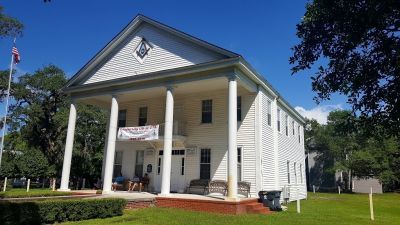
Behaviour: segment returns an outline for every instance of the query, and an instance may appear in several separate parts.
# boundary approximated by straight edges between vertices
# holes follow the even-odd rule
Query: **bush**
[[[31,202],[0,202],[0,224],[29,224],[31,225],[36,224],[51,223],[67,221],[75,221],[96,218],[102,218],[123,215],[123,210],[126,204],[126,200],[122,199],[111,198],[109,199],[82,199],[60,200],[51,200]]]

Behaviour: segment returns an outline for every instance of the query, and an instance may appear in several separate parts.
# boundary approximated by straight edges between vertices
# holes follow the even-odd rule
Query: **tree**
[[[4,7],[0,6],[0,37],[15,37],[20,36],[22,35],[22,31],[24,27],[23,24],[16,19],[8,16],[3,13],[3,8]]]
[[[54,170],[54,165],[50,166],[44,154],[40,151],[36,149],[28,149],[17,156],[17,165],[21,175],[27,178],[41,178],[50,176],[54,175],[55,171]]]
[[[362,178],[367,178],[374,177],[380,179],[386,190],[399,188],[400,182],[400,146],[396,139],[388,137],[384,134],[371,134],[365,126],[360,126],[358,117],[354,116],[351,112],[341,110],[331,112],[328,117],[328,121],[326,125],[320,125],[314,120],[308,121],[305,131],[305,146],[308,152],[316,152],[316,162],[314,167],[311,171],[311,176],[316,179],[309,183],[319,186],[327,186],[332,185],[332,179],[335,172],[340,171],[345,172],[344,181],[347,182],[346,188],[350,188],[350,181],[353,175]]]
[[[396,0],[314,0],[306,5],[306,12],[302,20],[297,26],[297,35],[300,39],[300,43],[293,47],[294,52],[289,61],[293,65],[292,70],[293,74],[312,68],[314,64],[320,64],[318,70],[312,77],[312,87],[316,94],[315,101],[319,102],[329,99],[332,93],[339,93],[348,97],[348,101],[352,106],[353,112],[359,112],[364,125],[369,125],[369,130],[378,126],[393,135],[400,137],[400,5],[400,1]]]
[[[28,73],[21,76],[15,81],[11,82],[11,95],[12,99],[8,114],[9,135],[15,135],[6,142],[7,149],[13,149],[24,153],[26,157],[30,156],[39,161],[44,159],[39,155],[42,154],[52,166],[47,173],[52,176],[56,171],[60,176],[63,161],[64,147],[69,111],[69,99],[61,90],[67,81],[64,72],[53,64],[42,68],[31,74]],[[73,154],[73,168],[71,175],[80,177],[85,176],[98,177],[100,173],[104,144],[104,140],[106,129],[106,112],[98,107],[78,104],[77,121]],[[9,73],[6,71],[0,71],[0,100],[4,101],[6,85],[7,79],[3,78]],[[43,169],[41,173],[44,174]]]

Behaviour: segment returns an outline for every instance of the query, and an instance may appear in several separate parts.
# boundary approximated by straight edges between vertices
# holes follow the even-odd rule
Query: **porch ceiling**
[[[219,77],[215,78],[188,82],[174,85],[174,96],[178,97],[197,93],[228,89],[228,81],[226,77]],[[160,84],[160,86],[156,87],[146,88],[135,90],[128,91],[118,94],[118,99],[120,103],[128,102],[146,99],[156,98],[164,96],[166,92],[166,88],[164,84]],[[84,98],[78,99],[78,101],[83,103],[95,105],[106,108],[110,105],[111,95],[100,95]],[[246,87],[245,84],[238,80],[238,89]]]

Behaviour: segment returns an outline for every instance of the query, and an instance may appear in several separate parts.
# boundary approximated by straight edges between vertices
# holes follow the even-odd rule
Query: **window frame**
[[[113,172],[113,177],[117,177],[121,175],[119,174],[122,174],[123,156],[123,151],[115,151],[114,159]],[[118,162],[117,163],[118,156],[118,154],[121,154],[120,159],[122,161]],[[120,167],[119,169],[119,173],[117,173],[116,166]]]
[[[139,107],[138,118],[138,126],[146,126],[148,121],[148,107],[146,106],[142,106],[144,107]],[[142,112],[145,112],[145,115],[142,114]],[[143,123],[144,121],[144,125]],[[142,111],[143,110],[145,111]]]
[[[237,149],[237,175],[238,181],[243,181],[243,148],[242,146],[238,146]]]
[[[295,122],[296,121],[292,120],[292,135],[295,136]]]
[[[291,161],[287,160],[287,180],[288,184],[291,184],[290,173],[290,162]]]
[[[209,124],[213,122],[213,104],[213,100],[211,99],[206,99],[201,101],[201,124]],[[211,103],[208,105],[206,105],[206,103]],[[209,118],[205,117],[208,116],[209,116]]]
[[[118,128],[122,127],[126,127],[127,115],[127,110],[125,109],[121,110],[119,110],[118,113]],[[124,117],[122,120],[122,114],[123,116],[124,114],[123,118]]]
[[[272,126],[272,102],[269,100],[267,100],[267,122],[268,126],[272,127],[270,126]]]
[[[280,132],[281,132],[281,109],[279,108],[277,108],[277,131]]]
[[[201,148],[200,151],[199,171],[199,175],[200,179],[211,179],[211,148]],[[202,171],[202,166],[208,166],[208,177],[205,177],[203,176],[205,172]],[[206,162],[202,162],[204,157],[202,155],[204,150],[204,152],[208,151],[208,156]]]
[[[240,122],[242,121],[242,98],[241,96],[237,96],[237,121]]]
[[[298,125],[298,142],[301,143],[301,134],[300,125]]]
[[[285,116],[285,132],[286,136],[289,136],[289,126],[288,128],[289,124],[289,117],[286,113]]]
[[[297,184],[298,184],[297,174],[296,163],[295,161],[293,164],[294,171],[294,175],[295,181],[294,179],[296,185]]]

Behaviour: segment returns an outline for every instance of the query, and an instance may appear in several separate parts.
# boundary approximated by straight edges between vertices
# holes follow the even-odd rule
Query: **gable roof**
[[[65,86],[65,88],[72,86],[78,83],[88,76],[90,71],[94,68],[111,52],[122,42],[127,38],[132,31],[138,28],[141,24],[146,23],[150,24],[162,30],[177,36],[200,46],[209,50],[220,54],[228,58],[235,58],[241,56],[238,54],[220,47],[195,37],[171,27],[162,23],[149,18],[143,15],[139,14],[104,47],[87,63],[71,78],[68,81]]]

